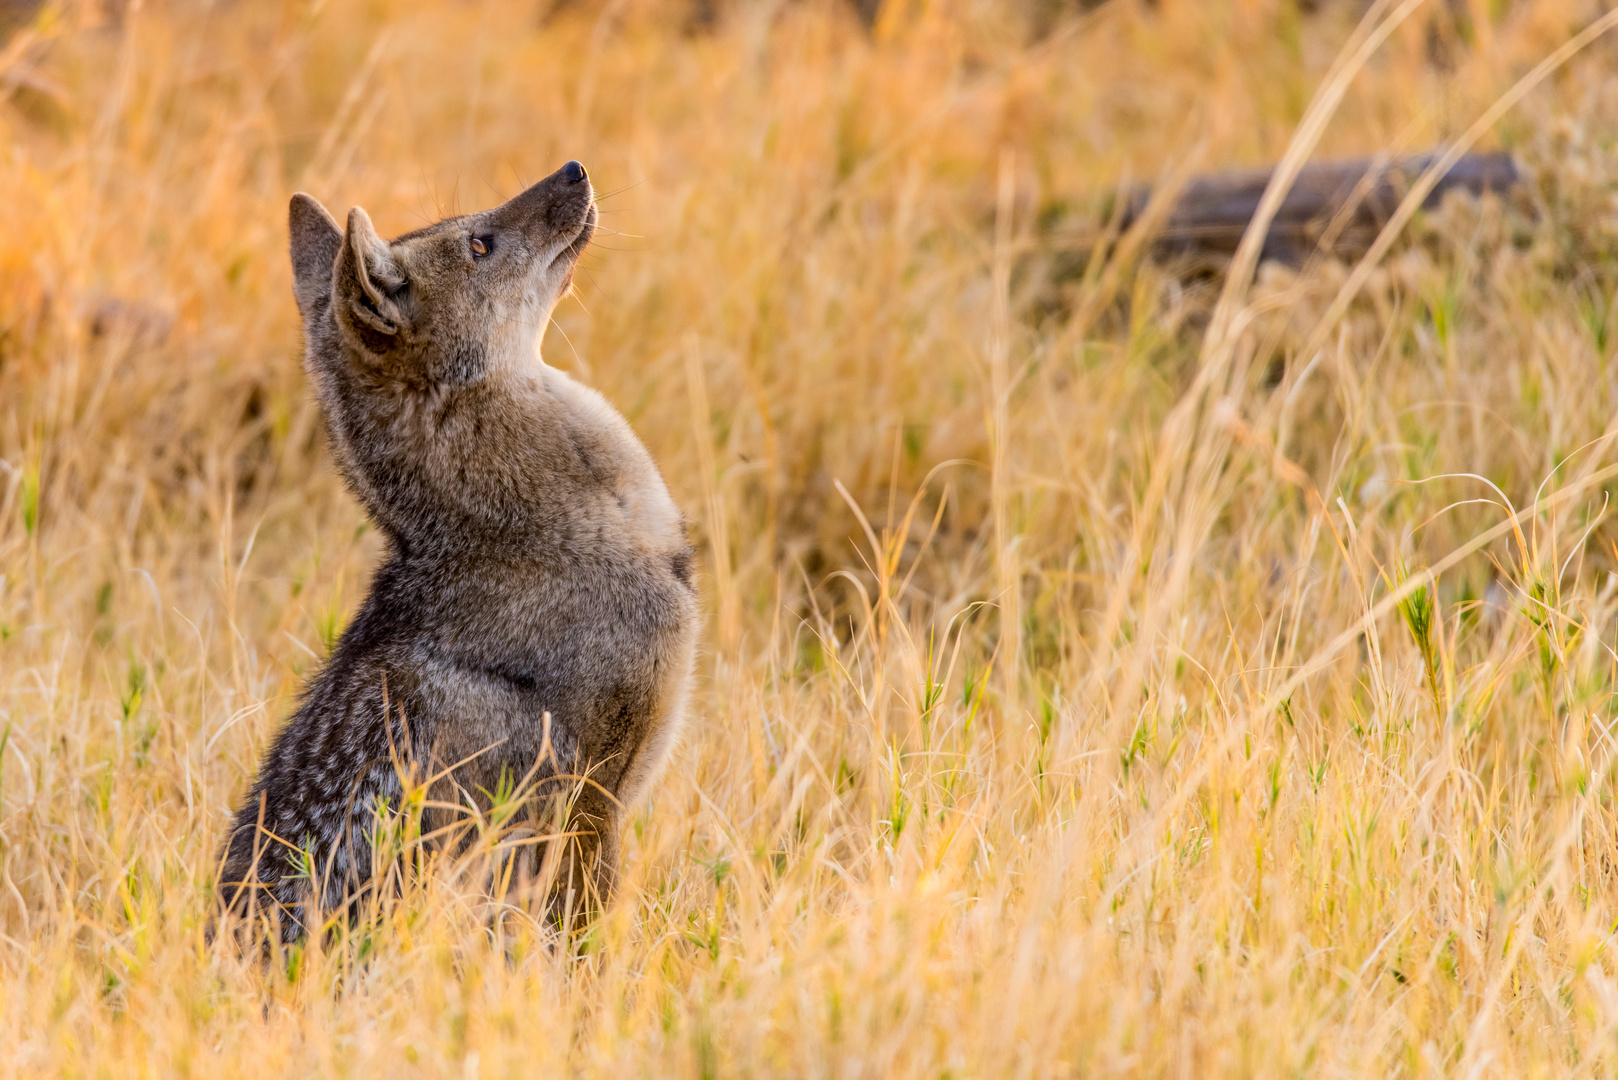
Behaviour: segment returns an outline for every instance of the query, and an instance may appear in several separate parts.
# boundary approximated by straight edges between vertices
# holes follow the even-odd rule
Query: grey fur
[[[383,242],[362,209],[351,210],[345,230],[309,195],[294,195],[289,216],[295,295],[304,320],[307,371],[321,401],[341,474],[388,542],[368,595],[296,711],[266,754],[225,847],[220,888],[227,909],[276,913],[287,939],[300,933],[307,909],[333,910],[366,883],[373,869],[367,834],[378,804],[400,805],[402,757],[432,776],[431,804],[484,804],[506,774],[577,792],[558,889],[607,895],[613,880],[621,809],[643,794],[664,762],[681,722],[698,612],[683,521],[647,452],[624,420],[600,395],[538,360],[538,340],[596,224],[593,192],[582,168],[572,162],[500,207]],[[323,887],[315,897],[288,844],[309,850]],[[423,830],[445,826],[452,813],[429,810]],[[551,758],[543,758],[547,714]]]

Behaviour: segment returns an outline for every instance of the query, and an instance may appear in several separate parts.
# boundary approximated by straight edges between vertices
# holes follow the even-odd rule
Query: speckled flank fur
[[[290,206],[291,258],[307,344],[306,369],[325,412],[339,468],[388,544],[368,595],[289,722],[273,741],[241,806],[222,856],[220,899],[234,913],[272,913],[289,939],[301,932],[311,910],[331,911],[364,888],[374,868],[368,837],[378,805],[399,806],[403,761],[432,781],[428,805],[484,803],[506,777],[534,776],[540,793],[572,793],[569,842],[552,898],[611,891],[621,813],[652,784],[679,729],[693,656],[697,609],[683,521],[649,455],[624,420],[600,395],[539,360],[540,335],[596,225],[592,187],[581,165],[570,163],[500,207],[384,241],[358,207],[342,229],[314,198],[298,193]],[[450,825],[454,810],[428,810],[424,831]],[[318,896],[292,845],[312,854]]]

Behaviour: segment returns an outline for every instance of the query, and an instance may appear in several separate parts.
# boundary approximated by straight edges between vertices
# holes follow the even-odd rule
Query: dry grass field
[[[1536,66],[1604,15],[1596,0],[1434,0],[1366,5],[1346,0],[1116,0],[1098,5],[891,0],[866,17],[843,1],[87,1],[43,8],[0,48],[0,1075],[44,1076],[1375,1076],[1609,1076],[1618,1063],[1618,170],[1618,33]],[[304,376],[284,238],[288,195],[308,189],[339,213],[361,203],[386,234],[494,203],[575,156],[604,191],[602,232],[544,342],[544,358],[596,385],[632,419],[691,521],[707,615],[688,734],[664,783],[630,821],[619,900],[588,932],[563,940],[524,908],[491,908],[465,864],[439,861],[371,922],[263,962],[205,941],[218,846],[257,757],[362,594],[379,542],[335,476]],[[1226,168],[1424,149],[1464,136],[1515,152],[1526,179],[1509,197],[1458,198],[1397,224],[1361,264],[1178,266],[1146,258],[1145,225],[1117,236],[1114,191]]]

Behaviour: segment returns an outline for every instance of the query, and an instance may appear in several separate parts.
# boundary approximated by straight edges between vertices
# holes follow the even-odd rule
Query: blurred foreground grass
[[[1418,216],[1340,318],[1321,322],[1349,267],[1265,268],[1218,313],[1219,275],[1135,260],[1131,238],[1091,259],[1118,185],[1281,159],[1363,5],[1272,0],[1116,0],[1095,8],[891,0],[865,25],[842,3],[190,2],[47,7],[0,55],[0,1073],[37,1075],[814,1076],[1609,1075],[1618,1068],[1618,817],[1613,776],[1618,689],[1618,532],[1610,520],[1618,423],[1618,48],[1598,41],[1491,129],[1529,176],[1520,192]],[[496,201],[574,156],[606,192],[603,234],[545,344],[545,358],[596,384],[632,419],[692,520],[710,618],[686,747],[626,838],[627,884],[613,912],[576,948],[560,947],[519,911],[492,920],[470,882],[440,874],[369,933],[265,970],[203,943],[218,840],[262,746],[362,592],[377,544],[333,474],[303,377],[283,241],[287,195],[306,188],[339,212],[360,202],[387,233]],[[1596,2],[1430,2],[1398,28],[1350,84],[1315,156],[1420,150],[1462,132],[1518,77],[1602,12]]]

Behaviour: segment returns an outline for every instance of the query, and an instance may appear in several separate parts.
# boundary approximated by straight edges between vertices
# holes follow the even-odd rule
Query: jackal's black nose
[[[563,178],[567,183],[576,184],[585,181],[588,177],[587,172],[582,164],[576,160],[570,160],[560,170]]]

